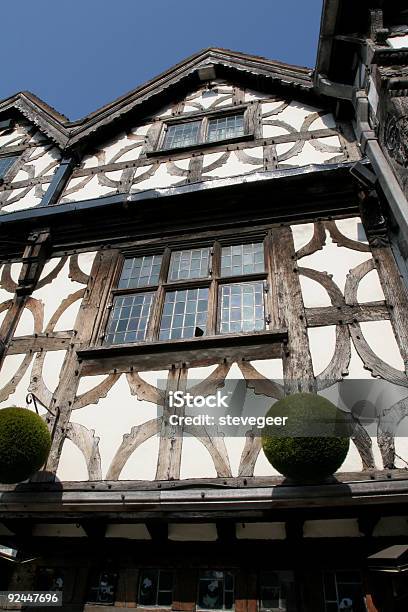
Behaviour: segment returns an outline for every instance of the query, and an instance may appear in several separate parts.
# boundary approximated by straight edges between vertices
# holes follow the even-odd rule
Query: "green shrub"
[[[342,412],[326,398],[311,393],[298,393],[286,397],[275,403],[267,413],[270,417],[284,416],[288,417],[285,427],[277,428],[267,427],[262,438],[262,444],[264,452],[268,460],[274,468],[286,477],[299,481],[317,481],[322,480],[336,472],[346,458],[349,447],[349,427],[346,419]]]
[[[27,479],[43,466],[48,456],[51,445],[51,436],[45,423],[39,415],[27,409],[18,407],[11,407],[0,410],[0,483],[16,483]]]

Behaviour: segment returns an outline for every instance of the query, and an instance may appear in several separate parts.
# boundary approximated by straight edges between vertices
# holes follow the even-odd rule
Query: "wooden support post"
[[[313,369],[307,333],[307,326],[292,234],[290,227],[285,227],[274,228],[271,233],[272,249],[272,261],[271,259],[273,285],[272,289],[275,293],[279,311],[279,319],[282,326],[288,329],[288,342],[284,350],[283,363],[283,368],[285,384],[285,392],[288,394],[302,391],[311,392],[315,390],[315,380],[313,374]]]
[[[404,362],[405,371],[408,375],[408,292],[403,279],[399,271],[390,246],[372,246],[372,254],[386,300],[389,311],[390,319],[399,349]]]
[[[105,251],[99,253],[96,257],[91,271],[89,284],[74,326],[78,331],[78,345],[72,343],[67,352],[61,371],[59,384],[52,398],[51,410],[59,416],[51,418],[50,428],[54,428],[54,435],[51,449],[46,466],[46,471],[55,473],[57,469],[63,444],[66,436],[66,432],[79,382],[81,369],[81,365],[76,352],[77,348],[86,346],[95,334],[95,330],[100,312],[100,304],[103,303],[110,285],[110,280],[115,268],[116,258],[116,251]],[[58,420],[54,427],[54,419]]]
[[[176,368],[175,366],[169,373],[167,385],[165,402],[163,412],[163,419],[160,438],[159,454],[156,475],[156,480],[168,480],[179,479],[180,475],[181,458],[183,438],[183,427],[180,425],[171,425],[168,420],[173,413],[179,416],[184,416],[184,406],[177,408],[171,408],[169,405],[169,393],[179,390],[185,390],[187,379],[187,368],[184,366]]]

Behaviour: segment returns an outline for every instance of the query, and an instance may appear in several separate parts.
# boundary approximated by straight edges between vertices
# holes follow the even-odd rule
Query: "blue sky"
[[[193,53],[210,46],[222,47],[305,66],[313,67],[315,62],[322,0],[286,0],[282,3],[275,0],[137,0],[72,0],[68,3],[54,0],[15,0],[2,5],[2,34],[0,42],[1,55],[3,59],[0,84],[0,100],[20,90],[30,90],[71,119],[79,118],[137,86]]]

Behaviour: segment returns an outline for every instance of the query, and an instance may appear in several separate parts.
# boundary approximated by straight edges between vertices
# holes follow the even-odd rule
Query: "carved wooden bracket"
[[[384,143],[390,156],[399,164],[405,167],[408,167],[408,115],[397,116],[389,115],[387,118],[384,131]]]
[[[360,206],[360,213],[370,246],[379,247],[388,246],[389,242],[388,229],[386,219],[382,212],[382,209],[378,193],[375,189],[361,189],[358,194]]]

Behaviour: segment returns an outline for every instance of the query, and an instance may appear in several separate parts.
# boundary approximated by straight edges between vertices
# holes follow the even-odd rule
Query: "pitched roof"
[[[197,74],[200,68],[211,65],[220,70],[260,84],[272,84],[304,91],[311,91],[313,86],[311,69],[292,65],[256,56],[219,48],[209,48],[192,55],[159,75],[81,119],[72,122],[30,92],[21,92],[0,102],[0,113],[13,108],[19,111],[32,122],[52,140],[62,148],[68,148],[78,145],[90,135],[105,129],[112,124],[139,109],[142,113],[154,99],[162,100],[170,94],[169,90],[201,83]]]

